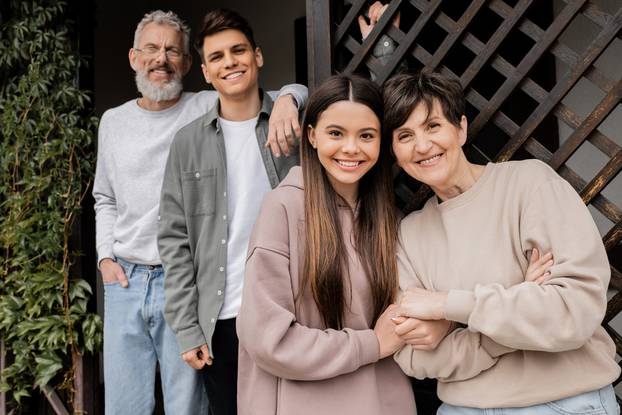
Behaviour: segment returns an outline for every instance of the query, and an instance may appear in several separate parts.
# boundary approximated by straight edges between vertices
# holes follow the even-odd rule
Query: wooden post
[[[308,86],[311,91],[318,86],[322,81],[330,76],[332,72],[332,44],[331,39],[332,25],[330,9],[330,0],[306,0],[307,30],[308,68]]]

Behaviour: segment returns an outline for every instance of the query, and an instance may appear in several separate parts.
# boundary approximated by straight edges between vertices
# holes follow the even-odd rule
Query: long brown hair
[[[308,102],[303,123],[301,146],[301,163],[304,181],[305,219],[305,243],[298,302],[306,289],[310,290],[327,328],[343,329],[347,301],[344,291],[346,278],[350,277],[347,272],[348,257],[343,238],[338,213],[340,197],[334,190],[318,157],[308,138],[309,126],[315,127],[322,112],[332,104],[341,101],[351,101],[365,105],[375,113],[380,121],[383,116],[382,96],[378,86],[369,80],[356,76],[338,75],[328,79],[313,93]],[[359,181],[357,213],[355,217],[354,234],[355,248],[365,269],[371,288],[373,304],[373,322],[395,298],[398,286],[395,254],[397,227],[393,199],[390,147],[390,140],[382,136],[378,161]]]

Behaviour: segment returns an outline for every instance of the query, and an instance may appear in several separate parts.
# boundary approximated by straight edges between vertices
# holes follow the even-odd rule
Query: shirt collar
[[[269,118],[273,106],[273,102],[270,96],[261,89],[259,89],[259,93],[261,97],[261,107],[259,113],[260,120],[262,117]],[[205,122],[206,125],[213,125],[217,130],[220,130],[220,127],[218,123],[218,119],[220,110],[220,99],[218,99],[213,107],[207,112]]]

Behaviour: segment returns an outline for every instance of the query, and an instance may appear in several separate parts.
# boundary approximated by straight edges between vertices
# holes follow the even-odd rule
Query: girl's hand
[[[401,348],[404,344],[403,340],[395,333],[395,325],[392,321],[392,318],[396,317],[397,305],[393,304],[388,307],[380,316],[375,324],[374,331],[378,340],[380,348],[380,359],[391,355]]]
[[[395,329],[396,334],[407,344],[409,344],[416,350],[430,351],[435,349],[438,345],[449,333],[452,327],[452,322],[447,320],[421,320],[413,318],[398,317],[392,320],[396,324]]]
[[[534,282],[539,285],[540,285],[550,277],[550,273],[549,268],[554,265],[553,256],[551,251],[541,257],[537,248],[533,248],[530,256],[528,268],[525,273],[525,282]]]

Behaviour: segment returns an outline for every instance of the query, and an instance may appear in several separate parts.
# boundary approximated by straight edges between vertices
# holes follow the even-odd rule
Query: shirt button
[[[215,319],[213,317],[211,320],[211,323],[215,323]]]
[[[218,290],[217,293],[218,296],[221,296],[222,295],[222,291],[220,290]]]
[[[225,191],[223,194],[224,198],[225,197],[227,196],[227,192]]]
[[[159,222],[161,220],[161,216],[159,214],[157,218]]]
[[[222,243],[224,245],[226,242],[225,238],[224,240],[223,238],[221,241],[221,245]]]
[[[223,217],[223,221],[224,219],[226,222],[227,216],[228,215],[223,215],[222,219]]]
[[[224,267],[220,267],[219,270],[220,272],[224,272]]]
[[[197,172],[196,171],[195,176],[197,179],[200,178],[200,174],[201,173]]]

